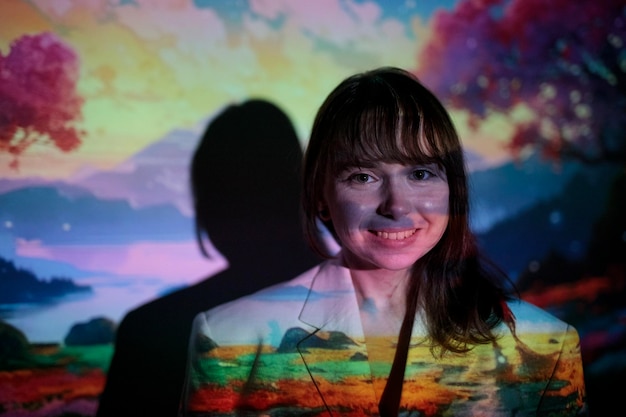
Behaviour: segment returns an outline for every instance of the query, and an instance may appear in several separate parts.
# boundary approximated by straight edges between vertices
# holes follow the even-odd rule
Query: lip
[[[387,241],[403,241],[415,235],[418,229],[405,229],[403,230],[390,230],[384,231],[370,230],[370,234],[371,233],[378,238]]]

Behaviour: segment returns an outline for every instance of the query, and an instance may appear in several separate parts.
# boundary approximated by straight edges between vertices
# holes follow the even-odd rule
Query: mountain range
[[[188,183],[188,164],[201,134],[202,121],[196,129],[174,130],[110,170],[83,171],[65,181],[47,181],[35,178],[12,180],[0,179],[0,224],[4,224],[0,236],[40,241],[49,245],[72,244],[125,244],[140,241],[172,241],[193,239],[193,218]],[[603,202],[616,168],[604,166],[588,166],[572,161],[556,164],[533,155],[525,160],[508,162],[499,166],[469,173],[472,227],[490,256],[514,274],[529,261],[541,256],[551,247],[565,253],[575,257],[584,249],[591,225],[603,208]]]
[[[505,270],[514,279],[533,262],[537,265],[550,253],[558,254],[570,260],[581,260],[586,256],[589,242],[596,221],[607,210],[609,190],[619,170],[618,166],[606,166],[582,169],[575,172],[558,192],[545,198],[537,200],[493,225],[490,229],[477,234],[480,244],[488,256]]]

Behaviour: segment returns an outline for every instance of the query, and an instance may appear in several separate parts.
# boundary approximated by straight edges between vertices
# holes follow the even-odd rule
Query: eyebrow
[[[338,165],[337,173],[339,173],[354,169],[359,169],[363,168],[367,169],[371,169],[376,168],[377,163],[397,163],[409,167],[413,167],[417,168],[421,167],[428,168],[434,168],[445,172],[445,168],[442,166],[438,160],[427,160],[415,161],[410,163],[406,163],[397,161],[392,161],[390,162],[383,159],[376,159],[372,160],[364,160],[357,163],[351,163],[353,162]]]

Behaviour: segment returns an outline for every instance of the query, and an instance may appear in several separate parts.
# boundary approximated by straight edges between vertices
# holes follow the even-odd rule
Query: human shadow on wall
[[[196,230],[201,250],[206,254],[201,239],[205,233],[229,262],[227,269],[194,285],[152,301],[128,313],[118,327],[115,349],[97,414],[99,417],[129,415],[176,416],[186,369],[187,347],[192,320],[198,313],[277,282],[292,278],[320,261],[305,244],[300,226],[300,186],[299,175],[302,153],[294,128],[286,115],[272,103],[256,99],[228,107],[211,122],[195,152],[191,166],[191,180],[196,216]]]

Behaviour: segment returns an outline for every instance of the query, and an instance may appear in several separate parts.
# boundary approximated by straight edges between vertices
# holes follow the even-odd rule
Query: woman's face
[[[359,167],[349,167],[326,183],[323,206],[328,212],[337,236],[341,243],[346,266],[353,269],[379,269],[402,271],[409,269],[414,263],[435,246],[442,236],[447,226],[449,189],[445,172],[435,164],[421,165],[407,165],[396,163],[375,162]]]

